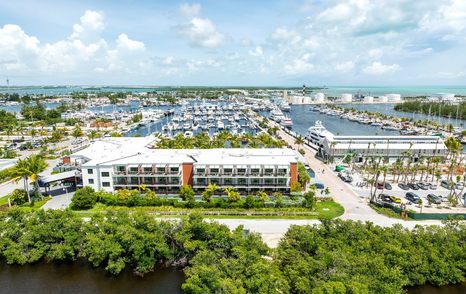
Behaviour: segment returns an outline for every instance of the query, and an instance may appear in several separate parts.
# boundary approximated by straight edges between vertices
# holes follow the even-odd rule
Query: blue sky
[[[407,0],[344,0],[326,1],[304,0],[252,1],[232,1],[220,0],[187,2],[183,1],[20,1],[0,1],[0,75],[3,81],[8,76],[12,84],[21,85],[58,84],[181,85],[255,85],[286,86],[306,84],[311,85],[464,85],[466,81],[466,0],[417,1]]]

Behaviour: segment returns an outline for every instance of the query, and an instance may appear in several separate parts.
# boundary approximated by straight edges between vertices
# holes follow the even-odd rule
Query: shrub
[[[302,186],[299,182],[295,182],[291,185],[290,190],[292,192],[301,192],[303,190]]]
[[[182,185],[180,189],[179,196],[185,201],[190,201],[190,202],[194,201],[195,192],[194,191],[190,185]]]
[[[88,209],[93,207],[97,200],[97,196],[96,193],[93,188],[89,187],[86,186],[76,191],[72,199],[71,204],[71,208],[74,209]]]
[[[28,201],[27,198],[27,194],[25,190],[23,189],[16,189],[9,195],[10,201],[10,203],[13,205],[19,205],[23,204]]]

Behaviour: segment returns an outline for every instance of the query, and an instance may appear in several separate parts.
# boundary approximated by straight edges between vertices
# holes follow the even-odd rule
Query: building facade
[[[293,150],[286,148],[264,149],[228,148],[212,149],[151,149],[153,139],[147,138],[106,138],[92,144],[88,147],[71,155],[64,160],[70,163],[77,165],[81,171],[82,185],[111,192],[120,189],[137,189],[143,185],[159,193],[177,193],[180,187],[185,184],[190,185],[197,191],[202,191],[210,184],[216,184],[219,188],[234,187],[240,192],[246,193],[260,191],[278,192],[288,193],[292,184],[297,181],[297,165],[299,156]]]
[[[326,160],[336,162],[344,159],[349,154],[353,154],[353,162],[363,162],[365,158],[380,157],[392,162],[401,159],[411,158],[416,163],[420,158],[439,157],[443,161],[447,154],[447,149],[442,138],[435,136],[336,136],[330,135],[325,137],[319,150],[320,155]]]

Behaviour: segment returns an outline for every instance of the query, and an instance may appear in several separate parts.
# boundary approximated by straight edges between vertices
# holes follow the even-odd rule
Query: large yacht
[[[312,144],[319,146],[321,146],[322,142],[323,139],[327,136],[332,134],[331,132],[327,131],[325,127],[323,126],[321,121],[316,121],[314,126],[311,126],[308,130],[306,137]]]
[[[281,120],[280,125],[287,128],[291,128],[293,126],[293,122],[291,118],[289,117],[285,117]]]
[[[285,117],[280,109],[276,108],[274,108],[270,113],[270,119],[271,119],[279,123],[281,120],[285,118]]]
[[[285,112],[289,112],[291,109],[290,105],[286,102],[284,102],[280,105],[280,109]]]

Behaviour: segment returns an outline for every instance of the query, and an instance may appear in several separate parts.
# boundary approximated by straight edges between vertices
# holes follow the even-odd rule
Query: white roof
[[[88,161],[82,165],[83,167],[100,165],[105,166],[115,165],[140,164],[144,165],[155,164],[170,164],[195,163],[208,165],[288,165],[293,162],[298,162],[301,158],[294,150],[287,148],[263,148],[259,149],[237,148],[197,149],[150,149],[150,144],[156,139],[148,137],[142,137],[138,138],[108,138],[93,143],[88,147],[70,156],[73,157],[85,157]]]

